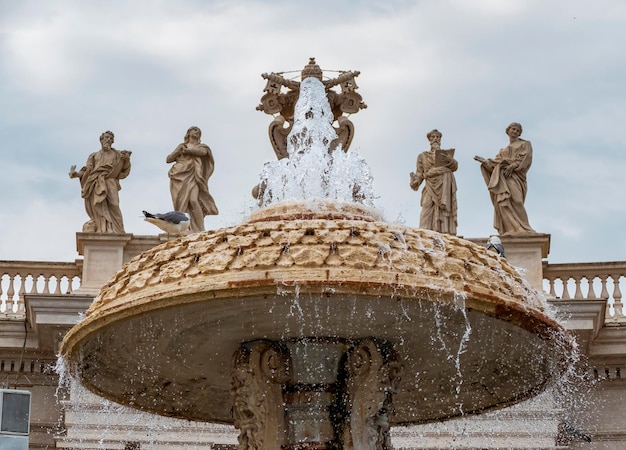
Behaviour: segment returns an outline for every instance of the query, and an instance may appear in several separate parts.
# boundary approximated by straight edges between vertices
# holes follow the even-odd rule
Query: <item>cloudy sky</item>
[[[539,232],[552,234],[549,262],[573,262],[626,260],[626,204],[624,200],[626,136],[626,1],[546,0],[314,1],[100,1],[58,0],[53,2],[0,0],[0,260],[38,260],[71,261],[76,258],[75,233],[87,219],[77,179],[68,179],[70,165],[82,166],[90,153],[99,149],[99,135],[106,130],[115,131],[115,148],[132,150],[132,172],[122,183],[120,199],[127,232],[145,236],[159,231],[141,219],[141,210],[166,211],[172,209],[165,157],[181,142],[188,127],[198,125],[216,160],[216,171],[208,183],[221,215],[206,218],[207,229],[233,225],[243,220],[253,207],[250,193],[265,162],[276,159],[266,134],[271,117],[256,110],[265,84],[260,73],[300,70],[312,55],[327,70],[360,70],[359,90],[368,108],[351,117],[357,130],[351,149],[360,152],[372,169],[378,206],[388,221],[417,226],[419,222],[419,195],[408,187],[418,153],[429,148],[425,134],[435,127],[443,132],[442,147],[456,147],[460,236],[473,237],[493,235],[491,203],[474,154],[492,158],[508,141],[504,128],[512,121],[521,122],[535,152],[526,203],[531,225]]]

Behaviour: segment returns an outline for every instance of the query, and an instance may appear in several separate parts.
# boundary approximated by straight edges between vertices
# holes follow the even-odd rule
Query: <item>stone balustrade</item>
[[[615,262],[566,263],[550,264],[544,261],[543,268],[544,288],[549,297],[565,300],[607,300],[607,321],[626,321],[626,313],[622,299],[622,288],[620,284],[626,281],[626,260]],[[50,294],[61,295],[72,294],[81,286],[82,260],[70,262],[0,261],[0,314],[6,317],[23,317],[24,311],[23,295],[28,294]]]
[[[545,262],[543,268],[544,288],[551,298],[566,300],[607,300],[606,317],[606,322],[622,322],[626,321],[624,306],[622,302],[622,290],[620,285],[624,282],[626,275],[626,261],[619,261],[615,262],[566,263],[558,264],[549,264]]]
[[[31,294],[47,294],[62,295],[71,294],[80,286],[82,270],[82,260],[74,262],[44,262],[22,261],[0,261],[0,317],[23,317],[25,312],[24,305],[24,295]]]

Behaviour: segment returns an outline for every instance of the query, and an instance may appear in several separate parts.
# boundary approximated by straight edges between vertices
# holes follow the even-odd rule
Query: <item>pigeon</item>
[[[142,211],[145,217],[144,220],[155,225],[168,234],[178,234],[180,237],[186,231],[190,229],[190,218],[189,214],[178,211],[172,211],[161,214],[160,213],[152,214],[146,211]]]
[[[505,257],[505,252],[504,247],[501,242],[501,240],[498,236],[492,235],[494,236],[490,236],[485,247],[488,250],[495,251],[499,256],[504,257]]]

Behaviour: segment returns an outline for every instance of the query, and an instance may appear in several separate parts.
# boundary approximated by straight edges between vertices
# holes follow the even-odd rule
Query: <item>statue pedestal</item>
[[[499,236],[504,247],[507,261],[514,267],[524,269],[522,275],[525,280],[529,282],[532,287],[543,292],[543,259],[548,257],[550,246],[550,234],[537,233],[533,234],[514,236]],[[471,238],[470,241],[480,245],[485,246],[487,239],[483,238]]]
[[[77,252],[84,257],[81,282],[81,287],[75,292],[78,294],[97,295],[101,288],[109,279],[113,275],[122,268],[123,264],[135,256],[167,240],[167,235],[151,236],[135,236],[129,233],[123,234],[93,233],[77,232],[76,236]]]
[[[124,262],[124,248],[132,238],[132,234],[79,233],[76,236],[77,249],[78,253],[84,257],[81,285],[77,292],[80,294],[89,294],[96,295],[109,278],[119,270],[120,270]]]

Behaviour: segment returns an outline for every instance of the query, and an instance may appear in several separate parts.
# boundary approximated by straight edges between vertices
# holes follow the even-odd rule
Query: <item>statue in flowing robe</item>
[[[454,149],[445,150],[440,148],[442,133],[435,129],[429,132],[427,136],[431,147],[429,151],[422,152],[417,158],[416,171],[410,173],[410,187],[416,191],[424,181],[421,199],[420,228],[427,229],[456,236],[457,221],[456,183],[454,173],[458,168],[458,164],[454,157]]]
[[[218,209],[208,187],[208,181],[214,170],[214,159],[210,147],[200,142],[201,130],[197,127],[190,127],[187,132],[183,143],[179,144],[173,152],[166,159],[166,163],[174,163],[168,173],[170,180],[170,189],[174,210],[189,213],[191,220],[190,232],[197,232],[204,231],[204,216],[209,215],[218,215]]]
[[[90,220],[83,227],[83,231],[103,233],[124,233],[123,217],[119,205],[119,196],[118,192],[121,188],[119,180],[125,178],[129,175],[131,167],[130,158],[131,152],[126,150],[117,150],[112,147],[114,140],[114,134],[110,131],[105,131],[100,137],[101,147],[99,151],[90,154],[85,165],[80,171],[76,172],[76,166],[71,166],[69,174],[70,178],[79,178],[81,186],[81,195],[85,203],[85,208]]]
[[[481,163],[481,171],[488,188],[494,208],[494,227],[500,235],[519,235],[536,233],[530,225],[525,207],[525,201],[527,190],[527,174],[532,162],[532,147],[529,141],[521,139],[522,127],[519,123],[513,122],[506,129],[506,133],[509,137],[509,145],[501,149],[494,159],[486,159],[479,156],[473,158]]]

